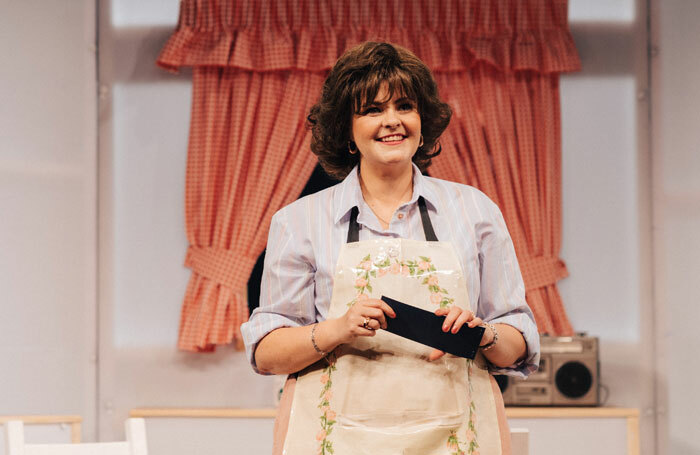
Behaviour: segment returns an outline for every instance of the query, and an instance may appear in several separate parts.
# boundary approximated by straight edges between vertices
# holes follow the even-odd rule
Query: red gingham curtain
[[[567,0],[181,0],[179,24],[157,60],[165,70],[193,67],[193,98],[186,182],[186,228],[190,245],[185,264],[193,270],[183,304],[178,347],[185,350],[212,350],[215,346],[238,340],[238,326],[248,318],[244,289],[256,259],[264,248],[271,215],[299,195],[317,162],[309,150],[309,132],[303,127],[306,113],[317,98],[326,73],[345,49],[366,40],[390,41],[413,50],[433,70],[443,96],[455,109],[454,119],[442,139],[443,152],[429,172],[434,176],[476,185],[499,204],[510,229],[526,282],[527,298],[542,332],[569,335],[572,331],[554,283],[566,275],[565,265],[558,257],[561,233],[560,136],[558,73],[579,69],[580,63],[567,26]]]
[[[431,175],[472,185],[482,190],[500,206],[512,237],[526,287],[526,299],[533,312],[540,332],[562,336],[574,334],[555,283],[568,275],[565,264],[558,256],[561,244],[561,142],[558,75],[533,72],[504,73],[491,67],[479,65],[460,75],[436,74],[441,91],[454,110],[453,121],[441,140],[443,151],[430,168]]]

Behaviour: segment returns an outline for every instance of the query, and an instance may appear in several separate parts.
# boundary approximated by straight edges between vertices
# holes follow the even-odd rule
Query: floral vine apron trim
[[[448,308],[454,303],[454,299],[448,296],[448,291],[439,286],[437,271],[430,258],[421,255],[418,260],[401,261],[387,257],[381,257],[372,261],[370,253],[353,269],[356,275],[355,288],[358,292],[356,297],[346,305],[352,307],[355,303],[370,298],[365,292],[374,292],[371,283],[372,279],[384,277],[388,274],[408,276],[418,278],[423,277],[422,285],[427,285],[430,292],[430,302],[442,308]]]
[[[332,442],[328,438],[333,430],[333,426],[336,422],[336,413],[330,407],[330,401],[332,397],[332,393],[331,389],[332,385],[332,372],[336,370],[336,360],[335,356],[332,352],[326,358],[328,366],[324,368],[320,380],[322,387],[319,397],[321,401],[318,406],[322,413],[320,417],[321,429],[315,437],[320,443],[318,453],[322,455],[330,454],[334,454]]]
[[[473,364],[473,360],[467,360],[469,383],[470,400],[469,411],[469,418],[466,435],[466,442],[460,441],[455,430],[451,431],[447,441],[447,448],[452,451],[451,455],[463,455],[467,454],[472,455],[479,455],[479,450],[477,450],[479,446],[476,436],[476,407],[475,402],[470,398],[473,390],[471,382]],[[465,451],[462,447],[464,443],[468,444]]]
[[[476,449],[480,446],[477,441],[476,416],[476,404],[472,398],[473,394],[472,378],[473,374],[473,366],[474,362],[471,360],[467,360],[467,368],[470,399],[469,412],[469,420],[467,426],[467,442],[469,445],[467,448],[467,453],[471,455],[479,455],[479,451]],[[457,455],[461,455],[465,452],[457,452]]]

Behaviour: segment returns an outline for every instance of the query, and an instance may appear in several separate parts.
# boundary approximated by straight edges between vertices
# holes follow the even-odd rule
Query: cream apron
[[[447,354],[437,361],[427,361],[431,348],[379,329],[374,337],[361,337],[352,343],[339,346],[329,356],[299,372],[295,385],[293,377],[286,383],[276,424],[276,454],[284,437],[283,454],[289,455],[335,454],[408,455],[478,454],[499,455],[509,452],[509,439],[501,436],[506,428],[500,392],[485,367],[485,362],[480,353],[474,361]],[[339,318],[358,300],[386,296],[432,312],[439,307],[457,305],[466,310],[470,308],[465,278],[453,248],[448,242],[437,242],[423,198],[419,198],[419,206],[427,241],[396,239],[358,241],[357,207],[352,210],[348,241],[341,249],[334,277],[334,285],[328,318]]]

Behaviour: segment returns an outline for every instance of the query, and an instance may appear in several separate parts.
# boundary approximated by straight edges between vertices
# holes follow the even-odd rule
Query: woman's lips
[[[390,136],[387,136],[383,138],[379,138],[375,140],[378,142],[388,145],[394,145],[402,143],[406,138],[405,136],[399,135],[394,135]]]

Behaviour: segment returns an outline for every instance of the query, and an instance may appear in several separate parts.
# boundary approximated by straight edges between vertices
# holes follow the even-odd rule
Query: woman
[[[509,439],[498,388],[487,371],[524,376],[538,368],[539,340],[532,315],[524,300],[524,288],[512,244],[499,209],[484,194],[471,187],[421,175],[440,150],[436,142],[451,118],[451,108],[439,100],[436,85],[428,68],[408,50],[391,44],[367,42],[347,51],[332,69],[324,85],[320,101],[311,109],[312,149],[328,174],[343,180],[340,184],[299,200],[279,211],[272,220],[259,306],[242,329],[250,361],[257,372],[265,374],[300,374],[287,382],[276,427],[277,450],[293,453],[436,453],[509,453]],[[431,349],[383,331],[395,313],[379,296],[385,295],[445,317],[442,331],[456,333],[465,325],[486,327],[475,363]]]

